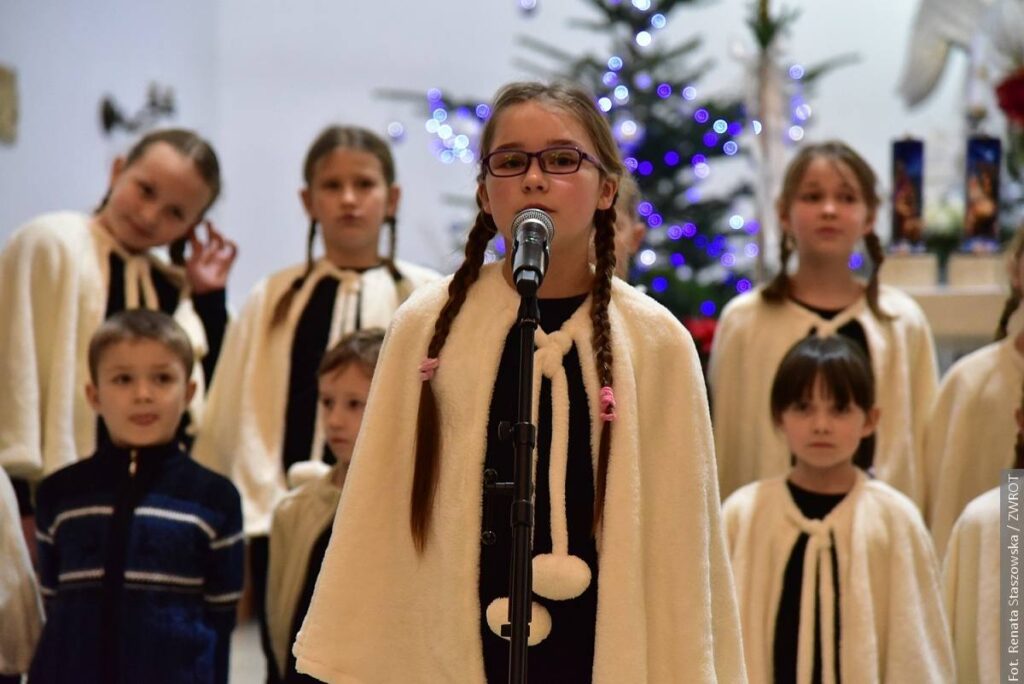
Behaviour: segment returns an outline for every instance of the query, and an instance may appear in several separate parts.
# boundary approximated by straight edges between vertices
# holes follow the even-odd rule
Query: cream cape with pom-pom
[[[382,352],[331,540],[313,600],[294,649],[300,670],[329,682],[484,682],[478,589],[482,477],[490,399],[504,341],[515,320],[519,299],[496,264],[485,267],[453,325],[432,385],[440,408],[440,473],[429,537],[422,556],[414,549],[409,524],[417,409],[421,385],[417,368],[425,354],[436,316],[446,300],[448,281],[421,288],[397,313]],[[598,541],[600,569],[593,682],[745,682],[736,602],[720,519],[712,440],[702,377],[692,340],[671,314],[650,299],[615,280],[609,307],[618,416],[613,426],[603,530]],[[596,450],[600,427],[597,380],[588,321],[575,337],[591,411],[591,442]],[[586,321],[589,301],[580,306]]]
[[[838,658],[842,684],[876,684],[882,682],[948,683],[954,681],[952,649],[941,604],[938,565],[928,534],[911,501],[888,485],[858,472],[858,481],[844,499],[822,520],[807,520],[794,503],[783,476],[744,486],[725,501],[723,512],[741,612],[748,676],[752,684],[772,682],[775,624],[786,565],[800,532],[810,535],[804,564],[798,655],[798,682],[809,684],[813,653],[813,602],[816,568],[821,568],[818,601],[825,634],[822,639],[823,675],[826,682],[833,681],[832,656]],[[838,656],[832,651],[833,599],[831,573],[838,573],[840,592],[840,640]],[[835,540],[838,568],[831,568],[831,539]]]

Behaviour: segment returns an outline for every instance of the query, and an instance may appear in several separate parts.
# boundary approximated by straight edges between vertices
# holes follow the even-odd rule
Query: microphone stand
[[[533,453],[536,443],[537,428],[532,422],[533,371],[534,364],[535,332],[540,320],[536,283],[528,279],[516,283],[522,297],[517,322],[520,346],[517,414],[515,424],[499,426],[505,438],[513,438],[515,455],[511,514],[512,534],[512,551],[509,608],[509,624],[502,625],[502,635],[510,637],[509,684],[525,684],[527,680],[527,652],[532,603],[532,535],[534,523],[533,486]]]

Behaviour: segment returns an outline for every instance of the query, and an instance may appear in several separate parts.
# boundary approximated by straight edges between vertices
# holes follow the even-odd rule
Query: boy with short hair
[[[319,417],[329,449],[336,462],[332,467],[317,462],[298,462],[288,472],[293,487],[300,476],[307,482],[287,495],[276,507],[272,519],[267,590],[267,617],[277,676],[285,683],[318,681],[296,672],[291,648],[307,611],[330,537],[334,518],[351,458],[384,334],[382,329],[367,329],[346,335],[325,354],[318,370],[318,393]]]
[[[194,362],[192,346],[181,327],[164,313],[140,309],[118,313],[102,324],[90,341],[88,401],[107,427],[112,445],[101,445],[93,456],[51,474],[39,485],[36,510],[40,581],[48,618],[30,672],[31,682],[227,682],[231,630],[242,585],[243,545],[240,498],[233,484],[194,462],[176,438],[178,424],[196,388],[190,378]]]

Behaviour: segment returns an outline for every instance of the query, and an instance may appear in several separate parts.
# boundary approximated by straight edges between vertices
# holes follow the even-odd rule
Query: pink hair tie
[[[610,422],[616,420],[616,411],[615,413],[616,404],[613,389],[609,386],[605,386],[600,389],[599,398],[600,398],[601,412],[600,416],[603,421]]]
[[[420,379],[425,382],[431,380],[434,376],[436,371],[439,366],[439,359],[426,357],[419,366]]]

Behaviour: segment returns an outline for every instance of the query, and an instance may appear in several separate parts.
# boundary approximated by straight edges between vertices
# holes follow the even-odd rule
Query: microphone
[[[520,296],[535,296],[543,280],[550,257],[549,247],[554,238],[554,229],[553,222],[549,214],[539,209],[529,208],[521,211],[515,216],[512,223],[513,245],[512,251],[513,279]]]

